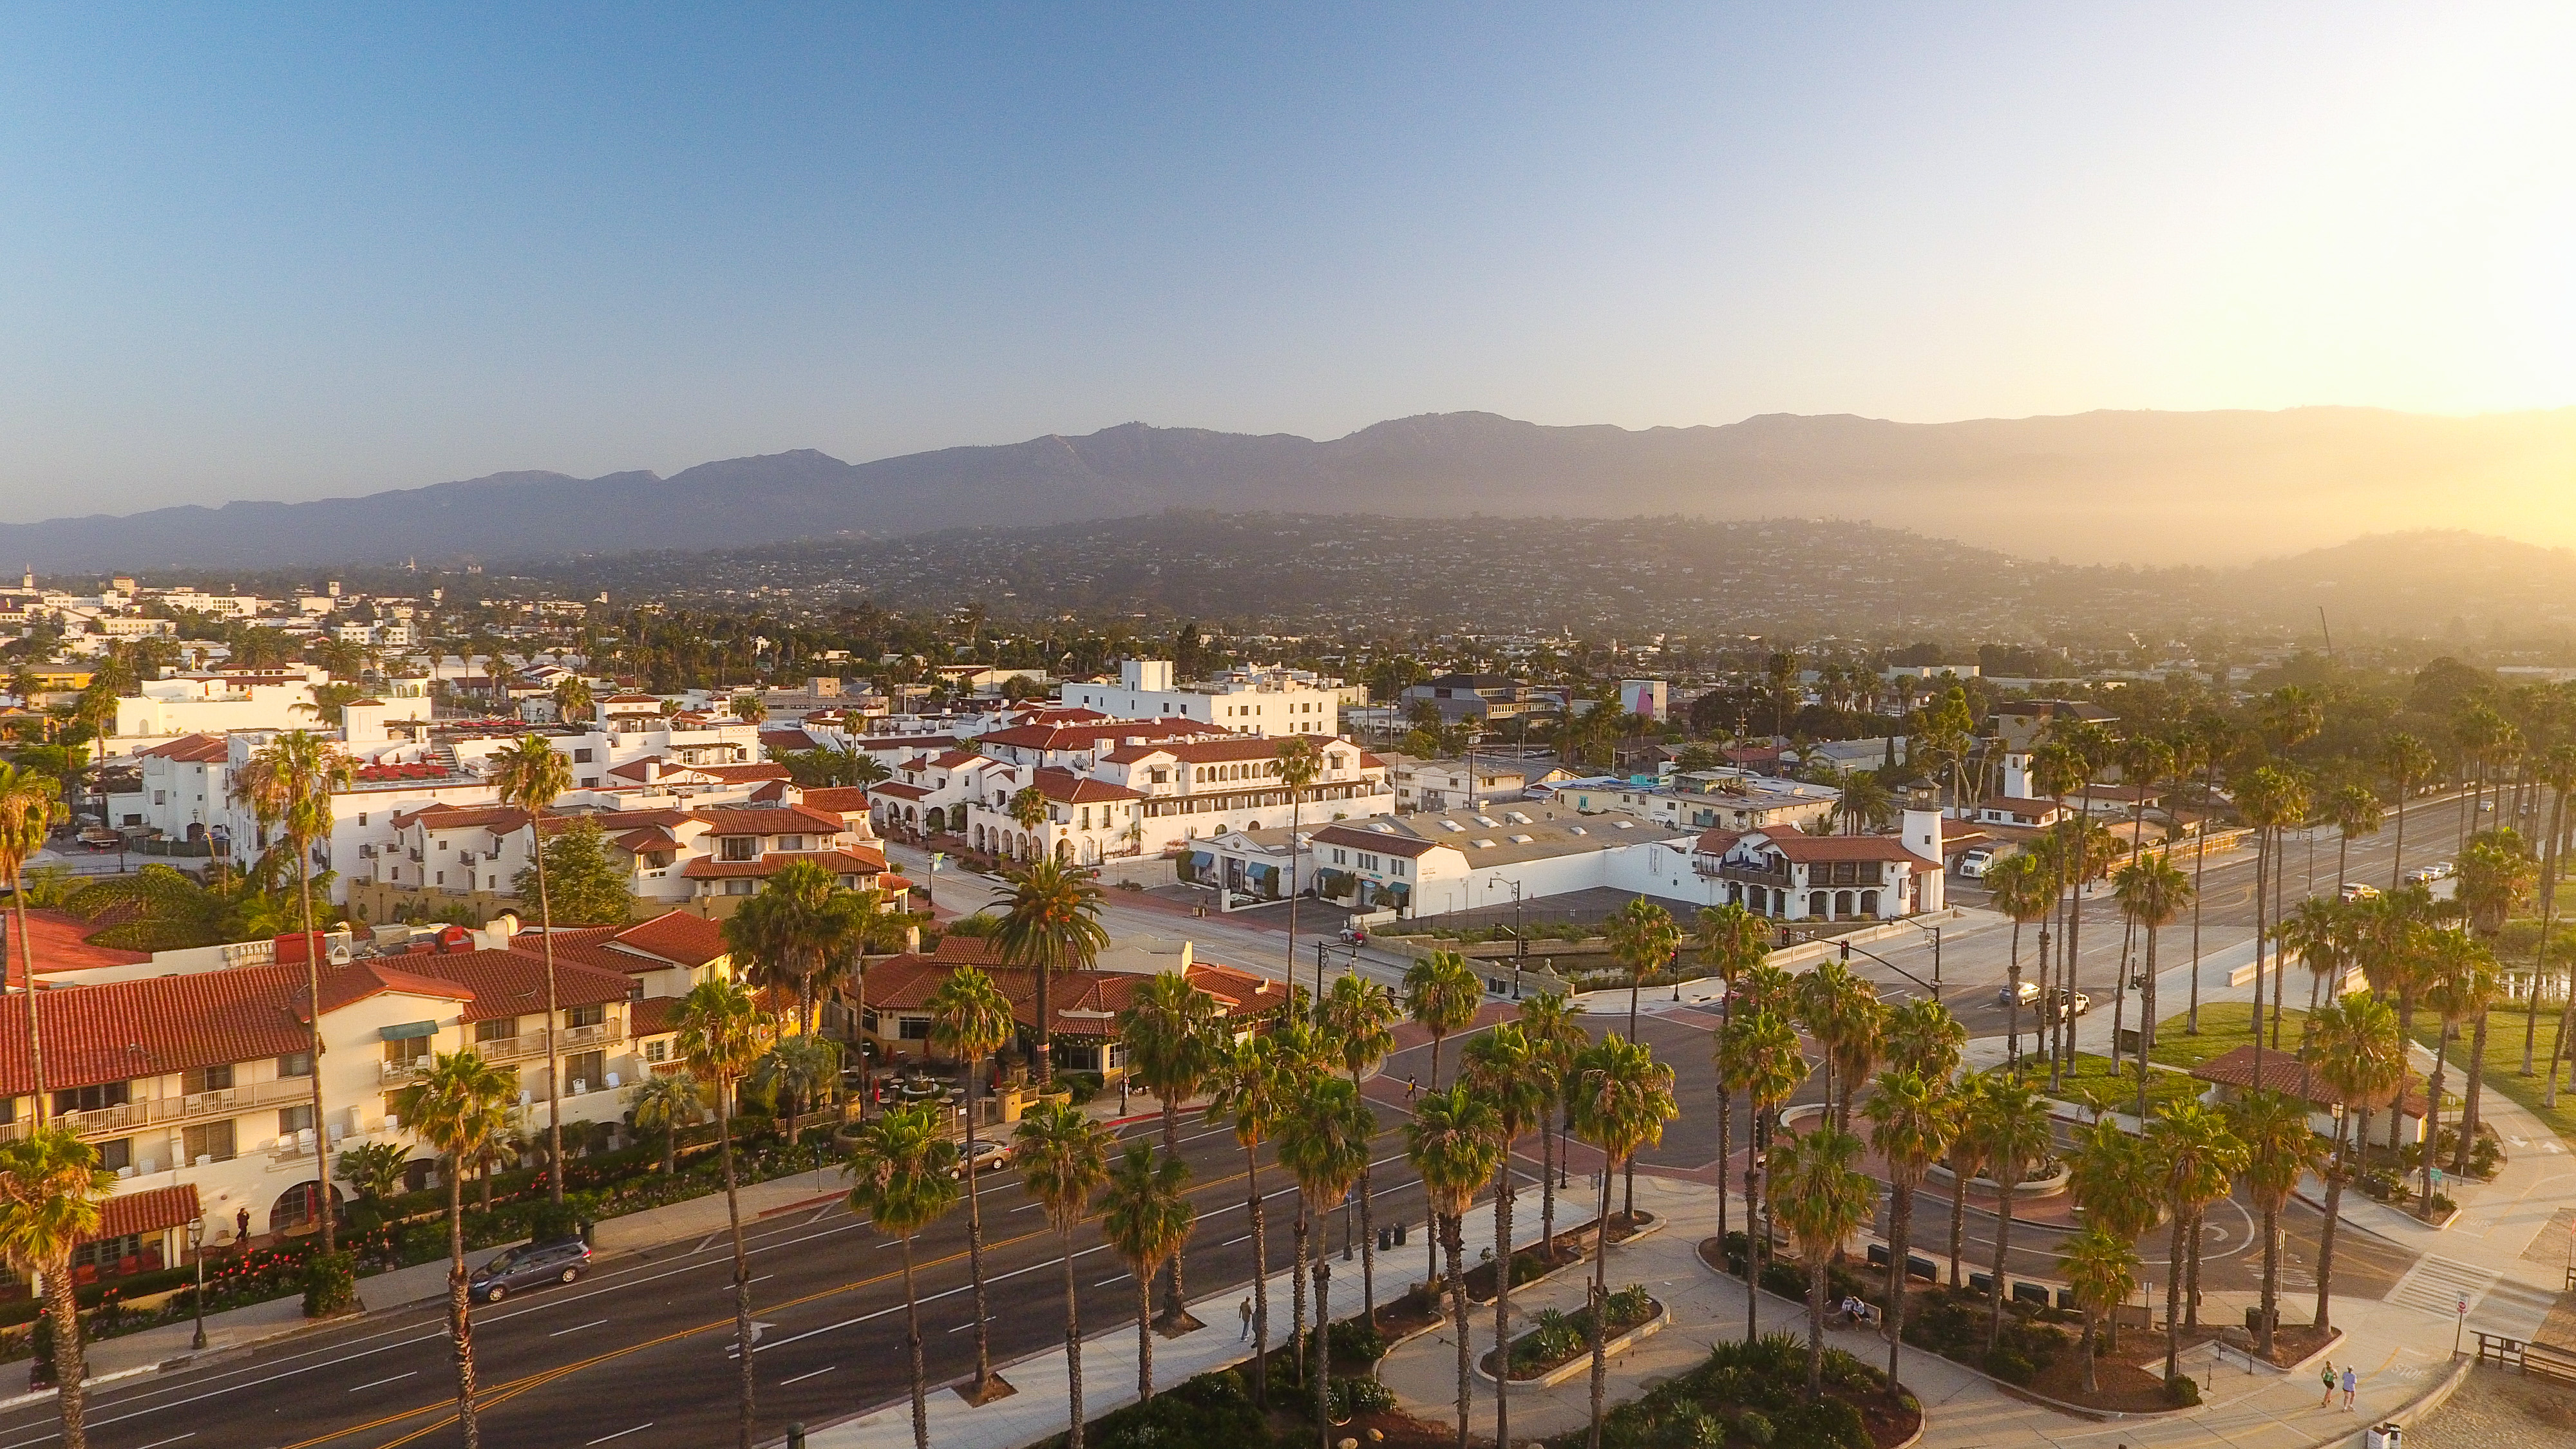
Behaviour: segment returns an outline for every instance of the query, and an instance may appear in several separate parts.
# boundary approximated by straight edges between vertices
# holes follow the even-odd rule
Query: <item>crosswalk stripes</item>
[[[2499,1275],[2471,1265],[2433,1255],[2426,1255],[2386,1294],[2383,1301],[2450,1319],[2456,1316],[2458,1304],[2464,1297],[2473,1311],[2499,1280]]]

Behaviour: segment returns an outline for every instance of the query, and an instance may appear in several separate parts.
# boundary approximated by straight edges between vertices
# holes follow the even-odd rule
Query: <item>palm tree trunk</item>
[[[2084,1312],[2080,1356],[2083,1389],[2087,1394],[2098,1393],[2095,1359],[2094,1340],[2097,1316],[2088,1306]]]
[[[54,1325],[53,1352],[58,1391],[59,1420],[66,1449],[86,1449],[84,1368],[85,1364],[70,1257],[67,1249],[43,1271],[47,1315]]]
[[[457,1380],[458,1416],[466,1449],[478,1449],[479,1429],[474,1404],[476,1374],[470,1327],[470,1275],[466,1264],[462,1222],[462,1161],[450,1160],[449,1171],[451,1269],[449,1276],[450,1315]]]
[[[1808,1300],[1809,1326],[1805,1393],[1808,1404],[1814,1404],[1820,1395],[1822,1353],[1823,1309],[1826,1287],[1826,1264],[1829,1257],[1827,1253],[1810,1249]]]
[[[2007,1065],[2017,1068],[2019,1055],[2018,1040],[2018,989],[2021,979],[2021,967],[2019,959],[2019,945],[2022,923],[2018,916],[2013,919],[2008,970],[2007,1007],[2008,1020],[2007,1043]],[[1722,1095],[1719,1109],[1723,1115],[1725,1107]],[[1721,1127],[1721,1161],[1723,1158],[1723,1140]]]
[[[1495,1303],[1495,1335],[1498,1352],[1508,1346],[1509,1300],[1513,1260],[1512,1233],[1512,1210],[1515,1192],[1511,1179],[1510,1155],[1507,1147],[1496,1180],[1495,1207],[1496,1218],[1497,1292]],[[1508,1353],[1499,1358],[1495,1392],[1496,1408],[1495,1444],[1509,1446],[1507,1395]],[[1460,1333],[1462,1344],[1467,1335]]]
[[[2527,1078],[2533,1074],[2536,1046],[2536,1030],[2546,972],[2546,958],[2550,933],[2554,923],[2554,901],[2559,852],[2559,831],[2563,823],[2564,797],[2562,793],[2554,804],[2549,836],[2544,849],[2541,877],[2542,930],[2535,953],[2531,990],[2526,1005],[2526,1034],[2520,1073]],[[2554,1074],[2545,1094],[2546,1105],[2555,1105]]]
[[[2201,903],[2206,893],[2201,889],[2205,878],[2206,837],[2211,821],[2209,806],[2214,794],[2216,765],[2213,752],[2205,771],[2203,808],[2204,814],[2196,829],[2196,852],[2194,880],[2192,943],[2192,965],[2186,1035],[2198,1035],[2199,973],[2201,961]]]
[[[1600,1449],[1606,1387],[1606,1355],[1603,1318],[1606,1307],[1606,1257],[1610,1178],[1606,1161],[1598,1196],[1595,1238],[1595,1272],[1588,1294],[1590,1351],[1589,1406],[1590,1411],[1588,1449]],[[1463,1338],[1464,1323],[1459,1327]]]
[[[2396,798],[2394,804],[2394,838],[2391,867],[2391,883],[2389,889],[2393,894],[2402,884],[2402,861],[2406,802],[2409,791],[2408,781],[2401,776],[2394,780]]]
[[[2263,1079],[2263,987],[2264,953],[2267,940],[2265,881],[2270,855],[2268,831],[2257,829],[2258,852],[2255,885],[2256,933],[2254,944],[2252,994],[2250,1001],[2249,1031],[2252,1048],[2252,1081],[2259,1085]]]
[[[538,812],[532,809],[530,827],[540,901],[541,942],[546,976],[546,1041],[549,1120],[548,1127],[548,1161],[549,1201],[559,1205],[563,1202],[565,1169],[560,1120],[560,1060],[556,1035],[559,1013],[556,963],[551,932],[551,913]],[[794,1138],[791,1118],[790,1142]]]
[[[11,880],[26,1001],[26,1027],[32,1072],[34,1125],[41,1128],[49,1117],[49,1099],[41,1040],[38,1027],[31,938],[28,926],[26,899],[20,867],[12,865]],[[5,995],[5,973],[0,971],[0,995]]]
[[[1463,1217],[1452,1214],[1441,1214],[1439,1236],[1447,1253],[1449,1268],[1447,1276],[1453,1321],[1456,1325],[1457,1389],[1456,1405],[1459,1449],[1467,1449],[1472,1376],[1471,1321],[1463,1273]]]
[[[719,1078],[715,1090],[721,1169],[725,1188],[733,1272],[739,1374],[738,1399],[737,1449],[752,1449],[755,1408],[755,1393],[750,1282],[739,1208],[739,1187],[730,1130],[730,1083]]]
[[[2414,1045],[2411,1034],[2411,1021],[2414,1005],[2411,994],[2400,992],[2398,1000],[2401,1052],[2401,1082],[2398,1097],[2391,1103],[2388,1145],[2392,1155],[2400,1151],[2400,1133],[2403,1117],[2402,1106],[2404,1082],[2412,1074],[2411,1055]]]
[[[2446,1077],[2447,1055],[2453,1025],[2446,1017],[2438,1031],[2434,1065],[2428,1085],[2425,1136],[2421,1156],[2424,1179],[2421,1196],[2422,1216],[2428,1220],[2431,1216],[2433,1191],[2432,1178],[2438,1146],[2440,1103]]]
[[[972,1283],[976,1359],[974,1395],[979,1403],[990,1389],[989,1328],[986,1282],[981,1258],[982,1240],[979,1182],[980,1173],[976,1170],[977,1118],[976,1090],[980,1061],[971,1057],[966,1065],[965,1097],[966,1191],[968,1206],[970,1275]],[[907,1259],[910,1251],[907,1239]]]
[[[1082,1364],[1072,1227],[1068,1224],[1060,1227],[1069,1398],[1070,1426],[1067,1442],[1068,1449],[1083,1449],[1084,1429]]]
[[[1293,1249],[1292,1278],[1292,1360],[1297,1364],[1301,1376],[1304,1371],[1307,1323],[1307,1297],[1306,1276],[1308,1267],[1310,1225],[1301,1193],[1292,1223]]]
[[[2166,1292],[2167,1348],[2164,1376],[2167,1383],[2173,1382],[2179,1373],[2182,1280],[2184,1276],[2185,1236],[2190,1214],[2176,1211],[2171,1227]]]
[[[1253,1377],[1254,1399],[1257,1407],[1267,1409],[1267,1374],[1269,1350],[1265,1213],[1258,1177],[1258,1148],[1247,1148],[1248,1217],[1255,1262],[1253,1283],[1255,1360]]]
[[[2468,1080],[2463,1110],[2450,1169],[2455,1175],[2464,1175],[2468,1169],[2471,1144],[2479,1125],[2486,1049],[2489,1031],[2490,1011],[2482,1008],[2476,1018],[2467,1070]]]
[[[2187,1247],[2188,1277],[2185,1293],[2185,1328],[2196,1332],[2199,1327],[2197,1312],[2200,1300],[2201,1229],[2205,1221],[2205,1211],[2196,1207],[2191,1216],[2192,1224]]]
[[[1993,1349],[1999,1340],[2003,1307],[2006,1300],[2006,1267],[2013,1216],[2013,1191],[2019,1180],[2018,1173],[2008,1178],[1999,1171],[1996,1176],[1997,1206],[1997,1226],[1994,1259],[1991,1312],[1988,1341],[1989,1350]]]
[[[2321,1336],[2331,1330],[2330,1311],[2333,1255],[2343,1186],[2347,1168],[2345,1154],[2353,1139],[2351,1113],[2347,1113],[2338,1119],[2334,1144],[2326,1169],[2326,1197],[2323,1222],[2320,1231],[2316,1271],[2318,1292],[2313,1325]],[[2362,1140],[2366,1142],[2366,1109],[2363,1110]]]
[[[1187,1236],[1174,1250],[1170,1262],[1170,1274],[1165,1303],[1165,1322],[1178,1327],[1187,1318],[1183,1280],[1183,1261]],[[1163,1150],[1166,1158],[1179,1161],[1178,1147],[1179,1103],[1165,1100],[1161,1106]]]
[[[2260,1308],[2256,1339],[2257,1352],[2267,1357],[2272,1353],[2275,1321],[2278,1310],[2279,1252],[2281,1243],[2280,1218],[2277,1204],[2267,1204],[2261,1217],[2264,1240]]]
[[[1731,1094],[1721,1079],[1717,1096],[1717,1186],[1718,1232],[1722,1265],[1724,1256],[1724,1243],[1728,1229],[1728,1211],[1725,1173],[1731,1158]],[[1722,1020],[1720,1033],[1727,1029]]]
[[[1036,1052],[1036,1076],[1042,1093],[1051,1090],[1052,1073],[1051,1046],[1050,982],[1051,968],[1042,962],[1035,966]]]
[[[1333,1438],[1330,1416],[1329,1265],[1327,1253],[1319,1252],[1312,1267],[1317,1308],[1315,1383],[1315,1403],[1320,1449],[1331,1449]],[[1463,1342],[1465,1320],[1462,1314],[1459,1320]]]
[[[1907,1271],[1915,1196],[1915,1187],[1901,1183],[1894,1187],[1891,1211],[1891,1242],[1887,1314],[1889,1349],[1888,1381],[1896,1384],[1908,1285]]]
[[[1302,792],[1291,788],[1292,822],[1288,845],[1289,870],[1286,957],[1288,978],[1293,984],[1297,963],[1297,900],[1298,896],[1297,843],[1301,822]],[[1317,1011],[1321,1012],[1324,995],[1323,963],[1319,947],[1316,994]]]
[[[913,1236],[907,1234],[901,1237],[910,1381],[910,1401],[912,1428],[916,1449],[929,1449],[926,1418],[926,1378],[914,1275]],[[747,1363],[751,1352],[747,1343],[742,1355]]]
[[[2160,927],[2150,924],[2147,933],[2141,991],[2138,1062],[2139,1074],[2138,1115],[2143,1125],[2147,1112],[2149,1062],[2155,1028]]]
[[[1153,1396],[1152,1289],[1155,1273],[1149,1266],[1136,1275],[1139,1306],[1137,1325],[1139,1340],[1138,1388],[1140,1400],[1149,1402]],[[928,1449],[925,1444],[916,1449]]]
[[[1360,1251],[1363,1274],[1363,1294],[1364,1322],[1375,1327],[1373,1210],[1370,1166],[1367,1155],[1363,1153],[1357,1187],[1361,1235]],[[1351,1072],[1355,1093],[1359,1087],[1359,1074],[1355,1068]]]
[[[1948,1251],[1950,1262],[1949,1287],[1955,1291],[1962,1285],[1961,1264],[1963,1255],[1964,1203],[1968,1173],[1953,1162],[1953,1184],[1948,1239]]]
[[[2276,943],[2273,965],[2272,1004],[2270,1027],[2272,1050],[2280,1051],[2286,962]],[[2276,927],[2285,920],[2284,896],[2286,873],[2286,844],[2276,826],[2276,854],[2273,885],[2274,894],[2272,918]],[[2261,1079],[2258,1071],[2255,1080],[2259,1083]]]
[[[310,865],[310,842],[299,839],[295,840],[308,980],[313,1124],[318,1187],[319,1251],[328,1257],[336,1249],[336,1212],[331,1201],[328,1131],[322,1086],[323,1046],[320,1025],[323,1012],[320,1003],[318,934],[314,925]],[[31,1028],[34,1014],[32,967],[29,974]],[[43,1108],[39,1098],[39,1124]]]

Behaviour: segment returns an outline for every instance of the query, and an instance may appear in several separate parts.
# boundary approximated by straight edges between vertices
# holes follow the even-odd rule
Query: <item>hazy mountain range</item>
[[[507,560],[676,548],[725,548],[856,534],[878,537],[952,527],[1065,523],[1182,508],[1449,517],[1469,515],[1829,517],[1920,531],[2029,557],[2101,562],[2228,564],[2401,528],[2465,526],[2550,544],[2576,543],[2576,408],[2456,419],[2337,407],[2272,412],[2103,413],[1910,425],[1850,416],[1763,415],[1730,425],[1682,428],[1548,427],[1475,412],[1391,420],[1332,441],[1126,424],[1087,435],[934,451],[853,464],[810,450],[711,462],[665,477],[638,470],[589,479],[522,471],[413,489],[295,503],[247,502],[0,526],[0,561],[59,571]]]

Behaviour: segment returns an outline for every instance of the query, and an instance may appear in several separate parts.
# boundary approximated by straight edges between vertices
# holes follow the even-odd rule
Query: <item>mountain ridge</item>
[[[1759,414],[1734,423],[1623,428],[1608,424],[1549,426],[1482,412],[1427,413],[1386,420],[1331,440],[1123,423],[1091,432],[949,448],[852,463],[809,448],[704,462],[668,475],[629,469],[585,479],[549,470],[515,470],[411,488],[293,502],[250,500],[0,525],[0,556],[55,571],[353,565],[406,559],[491,561],[674,548],[731,548],[829,536],[884,536],[959,527],[1059,523],[1188,507],[1442,516],[1674,512],[1721,519],[1800,514],[1866,519],[2031,556],[2106,562],[2234,562],[2462,517],[2516,518],[2530,543],[2576,542],[2576,522],[2557,501],[2576,478],[2576,408],[2458,418],[2320,406],[2274,412],[2105,410],[2045,417],[1912,424],[1851,414]]]

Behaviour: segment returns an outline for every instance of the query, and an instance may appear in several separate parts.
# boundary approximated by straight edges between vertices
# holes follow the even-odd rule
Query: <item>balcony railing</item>
[[[292,1077],[179,1096],[140,1099],[105,1108],[57,1114],[57,1120],[82,1137],[112,1135],[158,1124],[229,1116],[266,1106],[310,1100],[312,1088],[309,1078]]]
[[[387,1060],[380,1062],[380,1085],[388,1085],[405,1083],[415,1076],[429,1069],[432,1060],[425,1057],[415,1061],[403,1061]]]
[[[479,1040],[473,1044],[476,1051],[488,1062],[509,1062],[544,1056],[546,1051],[545,1033],[540,1030],[509,1037]],[[604,1022],[591,1025],[562,1028],[556,1032],[556,1047],[560,1054],[596,1046],[611,1039],[615,1028]]]

